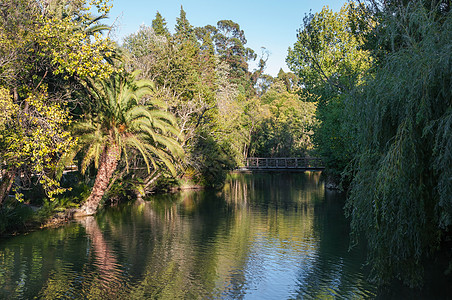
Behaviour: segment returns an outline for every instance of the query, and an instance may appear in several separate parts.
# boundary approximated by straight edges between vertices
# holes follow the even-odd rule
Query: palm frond
[[[111,143],[120,148],[120,153],[126,161],[126,167],[129,171],[129,162],[128,149],[135,149],[144,160],[149,173],[151,169],[151,164],[154,169],[158,168],[157,161],[161,162],[173,175],[177,171],[174,162],[174,157],[181,157],[183,151],[175,137],[179,134],[176,118],[168,112],[156,108],[167,107],[165,103],[151,97],[155,89],[153,82],[146,80],[136,80],[139,73],[135,72],[131,74],[115,74],[104,80],[88,80],[85,85],[91,93],[95,110],[91,113],[96,117],[80,122],[74,126],[74,131],[79,133],[81,146],[78,151],[85,149],[82,164],[82,173],[92,162],[97,169],[103,150]],[[146,96],[151,96],[145,105],[139,105],[141,99]]]
[[[155,169],[155,165],[154,162],[152,162],[152,158],[146,150],[146,145],[139,139],[135,136],[131,136],[127,138],[126,137],[125,141],[128,145],[138,150],[141,155],[143,158],[147,168],[147,172],[150,173],[150,168],[149,161],[150,159],[152,163]]]
[[[166,168],[170,171],[173,176],[176,176],[176,169],[174,163],[173,163],[170,155],[164,151],[163,151],[160,149],[149,144],[147,144],[146,147],[148,150],[149,151],[155,155],[165,164]]]

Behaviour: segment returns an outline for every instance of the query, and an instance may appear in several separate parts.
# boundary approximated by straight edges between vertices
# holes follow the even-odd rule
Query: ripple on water
[[[291,176],[274,174],[267,176],[262,174],[255,177],[240,177],[229,183],[230,191],[225,190],[221,195],[205,192],[195,192],[181,196],[173,195],[170,203],[149,202],[139,206],[128,206],[107,210],[99,216],[60,229],[34,233],[10,243],[1,243],[0,251],[0,297],[56,299],[60,298],[79,299],[258,299],[360,298],[373,297],[372,286],[367,283],[362,269],[363,255],[359,252],[348,252],[348,241],[341,205],[324,204],[324,190],[316,184],[309,184],[311,177],[300,174]]]

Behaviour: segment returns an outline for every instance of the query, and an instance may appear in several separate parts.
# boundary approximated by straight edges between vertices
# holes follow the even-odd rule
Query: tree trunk
[[[103,196],[107,189],[111,178],[117,167],[119,160],[120,152],[120,148],[116,145],[110,145],[105,148],[103,152],[100,160],[100,164],[95,181],[91,194],[82,206],[73,216],[84,216],[91,215],[95,214],[98,206],[101,201]]]
[[[9,171],[5,173],[0,184],[0,206],[2,205],[4,200],[8,197],[9,193],[15,178],[15,172],[13,171]]]

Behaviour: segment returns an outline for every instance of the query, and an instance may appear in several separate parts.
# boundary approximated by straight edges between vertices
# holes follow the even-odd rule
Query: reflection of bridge
[[[323,170],[324,168],[322,161],[318,158],[311,157],[291,158],[256,158],[252,157],[246,159],[244,167],[240,167],[239,170],[247,171],[260,170],[318,170]]]

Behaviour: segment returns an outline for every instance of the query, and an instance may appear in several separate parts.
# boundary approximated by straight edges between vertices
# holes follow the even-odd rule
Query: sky
[[[124,37],[137,31],[142,24],[150,26],[158,10],[165,19],[169,30],[174,34],[174,27],[182,5],[189,21],[194,27],[201,27],[207,25],[215,25],[220,20],[231,20],[239,24],[248,42],[246,46],[254,50],[258,56],[262,53],[261,47],[265,47],[269,54],[265,73],[276,76],[281,67],[285,71],[289,70],[285,62],[288,48],[293,46],[296,41],[296,34],[302,23],[303,17],[311,11],[312,13],[319,12],[324,5],[337,12],[346,0],[244,0],[225,0],[221,1],[209,0],[113,0],[113,7],[110,13],[110,23],[114,23],[116,29],[113,37],[121,44]],[[250,69],[256,68],[256,64],[250,63]]]

